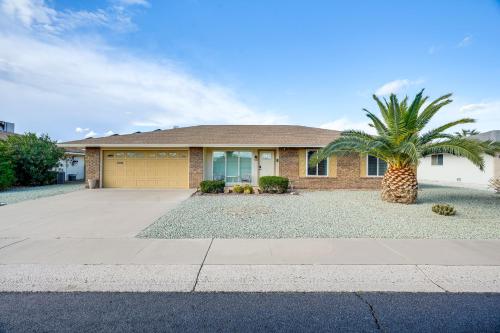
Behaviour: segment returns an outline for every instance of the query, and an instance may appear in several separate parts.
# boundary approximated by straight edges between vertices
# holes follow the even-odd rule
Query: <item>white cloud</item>
[[[104,136],[110,136],[114,134],[114,132],[110,130],[106,132],[105,132]]]
[[[379,96],[383,96],[391,94],[396,94],[401,91],[411,86],[422,84],[425,81],[421,79],[413,81],[406,79],[399,79],[392,81],[388,82],[381,86],[376,90],[375,94]]]
[[[80,133],[87,132],[91,129],[87,128],[85,128],[77,127],[75,130],[76,133]]]
[[[458,47],[465,47],[469,45],[472,41],[472,36],[470,35],[465,36],[460,42],[459,41]]]
[[[482,131],[496,130],[500,129],[500,100],[492,100],[488,101],[484,101],[473,103],[458,103],[454,102],[449,105],[444,107],[431,121],[428,128],[435,128],[447,122],[454,121],[461,118],[472,118],[476,120],[476,122],[471,124],[461,125],[453,128],[448,132],[454,132],[463,128],[466,129],[475,129]]]
[[[121,31],[133,30],[135,26],[132,22],[131,13],[126,6],[137,4],[149,5],[148,1],[120,1],[120,3],[93,11],[81,10],[77,11],[71,10],[66,10],[58,11],[53,8],[48,6],[44,0],[2,0],[0,9],[3,13],[3,18],[7,21],[5,25],[7,26],[11,24],[31,30],[51,34],[58,34],[80,28],[89,27],[105,27],[112,30]]]
[[[116,0],[116,3],[128,6],[131,5],[136,5],[140,6],[149,7],[150,5],[149,1],[145,0]]]
[[[459,109],[459,113],[460,117],[470,117],[476,119],[476,127],[480,130],[496,130],[500,129],[500,100],[494,100],[487,102],[475,103],[462,105]]]
[[[467,104],[460,107],[459,111],[463,113],[464,113],[486,109],[489,107],[489,104],[485,103],[474,103],[470,104]]]
[[[131,132],[139,126],[168,128],[174,125],[185,126],[203,123],[252,124],[268,124],[286,122],[286,117],[257,110],[247,104],[231,89],[213,82],[205,82],[165,59],[151,59],[135,57],[120,49],[115,49],[101,39],[89,39],[87,35],[67,37],[51,34],[41,30],[5,28],[0,31],[0,99],[2,103],[2,116],[14,119],[20,128],[38,130],[67,139],[72,139],[72,133],[67,130],[82,124],[100,133],[112,127],[120,132]],[[31,28],[42,21],[43,15],[28,12],[20,17],[16,10],[0,11],[0,22],[4,16],[13,19],[19,25],[27,24]],[[48,24],[58,31],[60,22],[48,19]],[[30,4],[44,5],[43,1],[31,1]],[[4,0],[3,5],[12,3]]]
[[[345,117],[320,125],[320,129],[321,128],[336,130],[340,131],[347,130],[361,130],[371,134],[375,133],[374,129],[368,125],[369,122],[368,117],[366,121],[358,122],[352,121]]]
[[[87,138],[91,137],[95,137],[97,134],[97,133],[93,131],[88,131],[90,132],[86,133],[84,137]]]

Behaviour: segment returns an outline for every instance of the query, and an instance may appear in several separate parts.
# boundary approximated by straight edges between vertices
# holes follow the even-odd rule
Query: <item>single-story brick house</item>
[[[385,169],[385,163],[374,158],[355,154],[347,156],[333,156],[313,167],[308,167],[308,159],[314,152],[339,136],[340,132],[332,130],[302,126],[284,125],[202,125],[197,126],[154,131],[79,140],[62,143],[61,147],[85,148],[86,179],[96,179],[99,187],[145,188],[196,188],[202,180],[224,179],[228,186],[244,183],[257,185],[259,176],[274,175],[288,177],[295,188],[334,189],[346,188],[367,189],[378,188]]]

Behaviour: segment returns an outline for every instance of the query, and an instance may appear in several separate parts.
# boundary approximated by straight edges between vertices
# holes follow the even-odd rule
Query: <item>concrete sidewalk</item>
[[[118,238],[106,239],[84,238],[40,239],[5,238],[0,240],[0,291],[245,291],[337,291],[480,292],[500,292],[500,240],[392,240],[370,239],[189,239],[181,240]]]
[[[467,266],[500,266],[500,240],[452,240],[422,239],[418,240],[370,239],[152,239],[126,238],[67,238],[45,239],[23,238],[0,238],[0,264],[93,264],[122,265],[126,264],[143,265],[202,265],[280,265],[444,265]]]

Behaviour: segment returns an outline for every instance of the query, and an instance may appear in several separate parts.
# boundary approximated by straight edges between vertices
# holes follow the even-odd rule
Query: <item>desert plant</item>
[[[447,216],[455,215],[456,213],[454,207],[448,204],[436,204],[432,206],[432,211],[437,214]]]
[[[491,178],[489,181],[489,187],[493,189],[496,192],[494,193],[500,194],[500,177],[496,177],[498,178]]]
[[[48,135],[44,135],[38,136],[33,133],[27,133],[23,135],[11,135],[5,140],[0,143],[3,147],[5,157],[10,163],[14,172],[17,184],[26,186],[50,184],[53,180],[53,175],[50,171],[57,167],[64,155],[64,150],[58,147],[55,141],[52,141]]]
[[[233,191],[236,193],[239,193],[240,194],[244,192],[244,188],[240,185],[236,185],[233,187]]]
[[[243,186],[243,193],[246,194],[253,194],[254,192],[253,187],[251,185],[247,184]]]
[[[224,192],[225,182],[224,180],[205,180],[200,183],[200,188],[201,192],[206,193],[222,193]]]
[[[407,96],[401,101],[392,93],[388,99],[381,100],[374,94],[373,98],[379,107],[382,118],[377,117],[374,113],[364,109],[371,122],[369,125],[375,129],[375,135],[356,130],[343,131],[339,138],[335,140],[322,149],[309,162],[314,165],[332,155],[356,153],[371,155],[387,162],[388,168],[382,180],[382,199],[389,202],[410,204],[416,202],[418,185],[415,171],[421,158],[433,154],[446,153],[467,158],[480,169],[484,169],[484,153],[492,155],[499,146],[490,141],[481,141],[446,133],[444,132],[457,125],[473,123],[473,119],[465,118],[450,122],[436,128],[423,132],[426,126],[435,114],[444,106],[452,102],[450,98],[451,94],[444,95],[429,103],[421,110],[429,97],[423,97],[423,89],[416,96],[409,106]]]
[[[276,176],[263,176],[259,178],[259,186],[263,193],[284,193],[287,191],[289,183],[289,179],[284,177]]]

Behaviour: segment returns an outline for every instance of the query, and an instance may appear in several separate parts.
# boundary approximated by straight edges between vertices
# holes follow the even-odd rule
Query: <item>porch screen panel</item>
[[[238,182],[239,180],[239,156],[238,152],[237,152],[230,151],[226,152],[226,182],[231,183]]]
[[[239,170],[240,168],[239,176],[240,174],[240,179],[239,181],[243,182],[247,182],[249,183],[253,180],[251,179],[252,173],[252,153],[250,152],[239,152],[240,163]]]
[[[213,155],[213,179],[216,180],[224,180],[225,178],[225,153],[223,152],[214,152]]]

